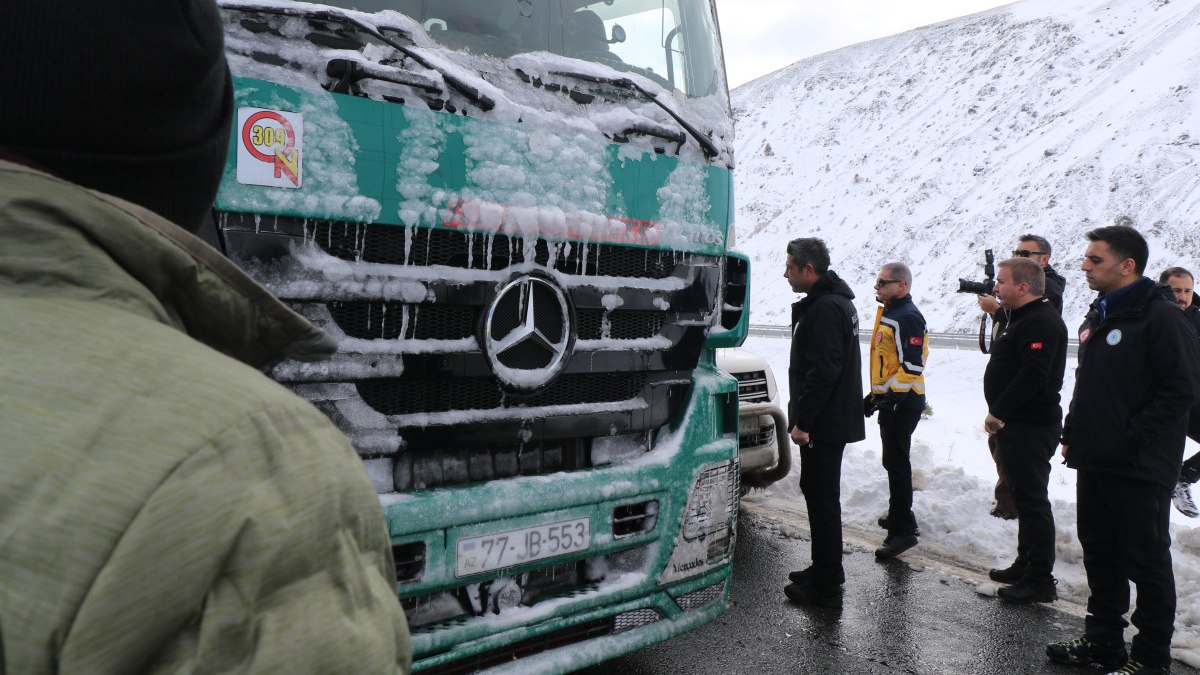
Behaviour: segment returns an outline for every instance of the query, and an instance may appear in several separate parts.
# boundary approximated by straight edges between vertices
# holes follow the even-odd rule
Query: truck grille
[[[462,231],[348,223],[311,223],[305,225],[305,237],[331,255],[348,261],[416,266],[444,266],[464,269],[499,270],[527,262],[524,239],[501,234],[474,234]],[[533,246],[533,263],[549,267],[553,252],[553,269],[566,274],[654,279],[663,279],[673,275],[678,261],[691,255],[668,251],[590,243],[553,243],[540,238]]]
[[[444,412],[455,410],[487,410],[501,407],[513,397],[497,385],[493,378],[443,378],[437,379],[379,378],[360,381],[357,385],[358,392],[369,406],[385,415],[399,415]],[[606,373],[602,374],[568,374],[558,378],[545,388],[518,400],[524,406],[544,406],[625,401],[636,397],[645,386],[646,376],[641,373]]]
[[[728,269],[722,257],[610,244],[556,242],[465,231],[276,218],[257,222],[252,214],[225,213],[217,220],[230,255],[293,308],[341,340],[337,356],[319,365],[283,363],[273,374],[326,413],[381,475],[373,476],[378,490],[417,490],[525,475],[589,469],[592,438],[640,434],[666,425],[684,406],[707,333],[716,322],[716,300]],[[560,292],[574,332],[560,353],[529,340],[492,355],[483,346],[521,325],[515,296],[502,293],[516,279],[531,275]],[[499,367],[528,373],[553,367],[540,386],[497,377]],[[553,293],[535,298],[537,317],[562,311]],[[490,310],[492,335],[483,335]],[[544,332],[551,345],[560,338]]]
[[[743,403],[769,402],[769,393],[765,371],[750,371],[733,374],[738,380],[739,401]]]
[[[739,445],[743,448],[749,448],[769,445],[774,441],[775,435],[775,424],[767,424],[759,427],[758,433],[747,434],[739,436]]]
[[[397,302],[357,301],[332,301],[327,304],[329,314],[338,327],[349,337],[361,339],[406,340],[436,339],[453,340],[473,337],[476,333],[481,313],[481,307],[447,305],[432,303],[409,304]],[[582,309],[577,311],[577,338],[587,340],[614,339],[644,339],[653,337],[661,333],[664,323],[663,312]]]
[[[471,337],[475,334],[478,312],[475,307],[434,304],[413,305],[397,302],[346,301],[334,301],[326,304],[331,317],[346,335],[353,338],[390,340],[401,339],[459,339]]]
[[[508,664],[523,658],[549,650],[581,643],[614,633],[615,617],[607,617],[577,624],[532,638],[506,645],[462,660],[439,666],[423,669],[421,673],[431,675],[465,675]]]
[[[478,618],[484,620],[504,611],[487,598],[489,589],[512,580],[520,587],[520,607],[531,607],[543,602],[557,599],[579,597],[599,591],[607,575],[644,570],[650,556],[651,546],[641,545],[635,547],[586,559],[531,570],[514,577],[479,579],[456,587],[400,599],[413,634],[432,633],[455,628]]]
[[[415,443],[413,451],[400,453],[393,459],[393,485],[398,492],[486,482],[492,480],[576,470],[591,466],[589,444],[582,438],[524,444],[517,443],[479,447],[445,447],[437,443]]]

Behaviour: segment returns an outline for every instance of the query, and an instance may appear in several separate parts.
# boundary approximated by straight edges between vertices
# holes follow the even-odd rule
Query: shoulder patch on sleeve
[[[923,338],[919,336],[913,336],[908,339],[908,344],[912,346],[921,346],[923,343]]]
[[[1045,347],[1043,342],[1033,342],[1029,345],[1031,350],[1041,350]]]

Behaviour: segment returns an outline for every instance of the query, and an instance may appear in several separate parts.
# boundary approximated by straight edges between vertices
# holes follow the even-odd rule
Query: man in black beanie
[[[320,360],[334,351],[337,342],[283,305],[212,248],[174,223],[195,230],[209,215],[228,150],[232,97],[219,13],[212,0],[76,2],[34,0],[0,3],[0,281],[0,671],[22,675],[214,673],[407,673],[411,662],[411,642],[396,591],[391,543],[374,488],[352,446],[323,414],[261,373],[283,359]]]
[[[154,2],[73,2],[69,0],[38,0],[34,2],[6,2],[0,5],[0,22],[4,36],[0,43],[0,88],[4,102],[0,107],[0,148],[69,181],[134,202],[193,232],[210,211],[226,158],[232,115],[232,83],[223,52],[222,24],[214,3],[185,0]]]

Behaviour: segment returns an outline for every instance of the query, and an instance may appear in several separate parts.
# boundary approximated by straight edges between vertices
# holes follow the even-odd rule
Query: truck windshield
[[[548,52],[607,65],[617,70],[643,74],[669,89],[694,98],[712,96],[723,89],[718,37],[710,0],[459,0],[325,0],[328,5],[366,12],[396,10],[418,21],[433,40],[448,47],[501,58],[529,52]]]

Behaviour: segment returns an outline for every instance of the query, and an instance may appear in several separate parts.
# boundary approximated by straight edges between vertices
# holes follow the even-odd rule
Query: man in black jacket
[[[1014,603],[1050,602],[1058,598],[1052,573],[1055,557],[1055,528],[1048,490],[1051,460],[1060,437],[1062,412],[1059,402],[1066,360],[1067,328],[1045,293],[1045,275],[1040,265],[1026,258],[1014,258],[1000,262],[994,289],[1002,307],[1010,312],[1008,324],[993,342],[984,378],[984,391],[989,411],[983,424],[996,448],[996,457],[1006,473],[1018,515],[1017,558],[1009,568],[989,571],[992,580],[1013,585],[999,589],[999,598]]]
[[[1039,235],[1025,234],[1020,236],[1012,257],[1030,259],[1040,264],[1045,274],[1045,296],[1061,316],[1063,306],[1063,294],[1065,287],[1065,280],[1050,264],[1052,248],[1047,239]],[[994,488],[995,506],[990,515],[1005,519],[1013,519],[1017,517],[1017,510],[1004,468],[995,448],[994,439],[989,439],[989,448],[996,464],[998,479]],[[1009,320],[1010,309],[1002,308],[995,295],[978,295],[978,303],[981,310],[993,317],[993,339],[1003,331]]]
[[[800,486],[804,495],[811,528],[812,565],[807,569],[790,573],[785,593],[793,603],[840,606],[844,574],[842,566],[842,540],[840,494],[840,470],[845,444],[865,439],[865,426],[862,408],[861,358],[858,335],[858,316],[851,301],[855,294],[829,267],[829,253],[824,241],[814,238],[799,238],[788,243],[785,276],[795,292],[808,294],[792,306],[792,346],[789,371],[789,427],[791,439],[800,447],[801,465]]]
[[[1171,267],[1161,273],[1159,283],[1169,287],[1173,292],[1177,307],[1182,310],[1200,337],[1200,306],[1194,293],[1194,278],[1191,272],[1181,267]],[[1172,494],[1172,500],[1177,510],[1186,516],[1193,518],[1200,517],[1200,511],[1191,496],[1190,486],[1200,480],[1200,453],[1196,453],[1183,462],[1179,480]],[[1187,437],[1200,444],[1200,404],[1192,408],[1189,418]]]
[[[1169,522],[1171,493],[1179,477],[1188,415],[1200,391],[1200,350],[1195,333],[1166,290],[1143,275],[1148,256],[1146,240],[1130,226],[1108,226],[1087,233],[1089,243],[1082,266],[1090,288],[1100,292],[1080,329],[1076,383],[1061,442],[1068,466],[1077,470],[1077,525],[1090,590],[1083,638],[1049,645],[1046,652],[1053,662],[1075,664],[1098,663],[1113,670],[1125,663],[1125,671],[1149,675],[1169,672],[1176,597],[1170,550]],[[1137,605],[1131,620],[1137,629],[1127,663],[1123,635],[1130,598],[1129,581],[1137,586]]]

